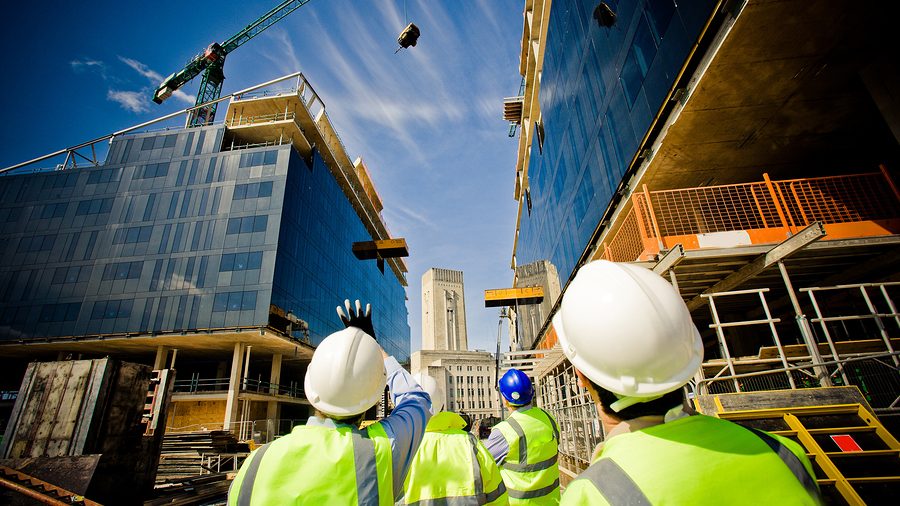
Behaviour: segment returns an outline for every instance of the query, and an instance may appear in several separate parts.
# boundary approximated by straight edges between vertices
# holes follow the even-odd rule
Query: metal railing
[[[808,321],[818,325],[825,343],[821,344],[814,327],[804,328],[805,320],[797,319],[800,333],[812,332],[810,342],[802,355],[788,357],[782,344],[775,325],[782,319],[772,317],[764,295],[769,289],[745,290],[704,295],[708,300],[713,321],[710,327],[716,330],[725,363],[712,378],[700,378],[696,383],[698,393],[707,394],[806,388],[835,385],[857,385],[874,409],[900,411],[900,352],[895,351],[889,330],[900,336],[900,316],[889,292],[890,288],[900,287],[900,282],[886,282],[803,288],[798,291],[808,294],[816,315]],[[754,358],[735,358],[731,356],[723,328],[767,324],[778,353],[778,359]],[[715,298],[724,296],[758,294],[765,319],[722,323],[719,318]],[[822,362],[812,357],[809,346],[818,346]],[[826,316],[822,308],[842,313],[836,316]],[[738,368],[751,367],[753,372],[737,372]],[[822,301],[823,294],[834,294],[832,298]],[[705,368],[713,364],[707,362]],[[824,345],[828,351],[821,350]]]
[[[290,433],[295,426],[304,424],[306,419],[264,419],[253,421],[251,425],[251,436],[254,442],[258,444],[264,444],[270,442],[279,437]]]
[[[857,223],[900,218],[900,195],[884,165],[880,172],[849,175],[772,181],[767,174],[763,174],[763,181],[737,184],[658,191],[650,191],[645,187],[631,196],[631,208],[622,219],[614,235],[602,245],[602,256],[608,260],[621,261],[649,260],[664,249],[680,242],[688,248],[698,248],[696,236],[725,232],[746,231],[752,243],[774,243],[816,221],[829,225]],[[839,232],[831,231],[825,240],[854,235],[854,231],[845,229]],[[859,234],[872,234],[872,229],[860,229]],[[693,240],[686,240],[685,236],[694,236]]]
[[[885,322],[893,320],[896,331],[900,331],[900,315],[888,292],[888,287],[900,287],[900,282],[890,282],[886,283],[872,283],[804,288],[799,290],[808,294],[817,316],[811,319],[811,323],[819,323],[823,334],[835,359],[840,359],[837,351],[834,338],[828,324],[833,323],[840,323],[843,331],[845,322],[858,322],[863,323],[867,321],[873,322],[877,328],[878,334],[884,343],[886,348],[891,353],[894,349]],[[824,316],[815,293],[830,292],[834,291],[850,291],[852,295],[858,293],[862,298],[869,313],[851,315],[831,316]],[[881,300],[888,312],[880,312],[877,308],[869,291],[875,289],[882,296]],[[894,366],[900,366],[900,360],[895,355],[894,360]]]
[[[296,113],[287,110],[286,112],[270,114],[251,116],[245,117],[241,116],[233,117],[225,121],[225,125],[228,127],[232,127],[245,126],[266,123],[270,123],[278,121],[286,121],[296,119]]]
[[[829,371],[833,386],[856,385],[876,412],[895,412],[900,409],[900,368],[893,364],[900,352],[886,352],[875,354],[847,357],[836,360],[823,361],[819,366],[824,366]],[[765,370],[706,378],[696,382],[695,392],[699,394],[715,394],[808,388],[814,388],[822,386],[816,375],[813,364],[806,359],[795,365]],[[795,379],[794,387],[784,380],[786,373]]]
[[[245,378],[240,381],[240,392],[255,392],[264,394],[281,395],[297,398],[304,397],[303,387],[297,382],[291,382],[287,384],[278,384],[251,378]],[[190,379],[176,380],[173,387],[173,393],[179,393],[223,392],[229,389],[229,378],[201,378],[196,376]]]
[[[243,462],[249,454],[249,452],[238,452],[240,453],[220,454],[219,453],[211,454],[201,453],[201,463],[199,473],[200,475],[225,472],[237,472]]]

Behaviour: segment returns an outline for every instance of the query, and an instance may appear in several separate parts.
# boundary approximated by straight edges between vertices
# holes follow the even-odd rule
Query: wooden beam
[[[729,291],[737,287],[746,281],[754,277],[779,261],[793,254],[826,235],[822,222],[815,222],[791,237],[783,241],[741,268],[706,290],[700,295],[695,297],[687,304],[690,311],[694,311],[706,303],[702,295]]]

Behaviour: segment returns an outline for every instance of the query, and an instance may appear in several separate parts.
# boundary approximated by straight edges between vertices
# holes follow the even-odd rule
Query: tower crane
[[[154,92],[153,101],[159,104],[198,75],[203,73],[195,104],[199,105],[219,98],[225,77],[223,67],[227,55],[297,9],[311,0],[285,0],[234,35],[222,43],[212,43],[203,51],[194,57],[180,70],[167,77]],[[217,104],[210,104],[192,111],[188,119],[188,126],[201,126],[211,123],[214,118]]]

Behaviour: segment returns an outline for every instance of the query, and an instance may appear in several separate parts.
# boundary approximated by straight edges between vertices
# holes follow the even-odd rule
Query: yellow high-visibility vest
[[[508,444],[510,450],[501,466],[501,473],[507,488],[511,504],[554,505],[560,502],[558,455],[558,445],[559,433],[556,422],[550,414],[538,407],[533,408],[513,412],[509,418],[496,426]]]
[[[441,412],[432,417],[426,428],[426,432],[411,465],[405,481],[403,504],[420,506],[429,504],[480,505],[500,506],[508,504],[507,494],[499,469],[487,449],[474,435],[463,430],[465,422],[458,414],[451,412]]]
[[[613,437],[606,442],[597,460],[586,470],[568,485],[562,499],[562,505],[608,505],[627,504],[636,506],[657,504],[804,505],[820,505],[820,497],[811,466],[802,448],[791,440],[759,431],[755,432],[728,421],[701,415],[684,418]]]
[[[294,427],[291,433],[257,449],[245,460],[229,490],[228,506],[258,506],[284,504],[308,504],[320,506],[335,504],[378,506],[390,506],[394,503],[390,441],[381,423],[376,423],[361,430],[349,426],[327,427],[306,425]]]

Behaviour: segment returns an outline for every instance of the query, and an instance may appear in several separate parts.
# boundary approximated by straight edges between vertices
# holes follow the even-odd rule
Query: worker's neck
[[[525,410],[529,409],[532,407],[532,403],[529,403],[524,405],[518,406],[512,405],[507,402],[506,404],[506,408],[509,413],[512,413],[516,411]]]

